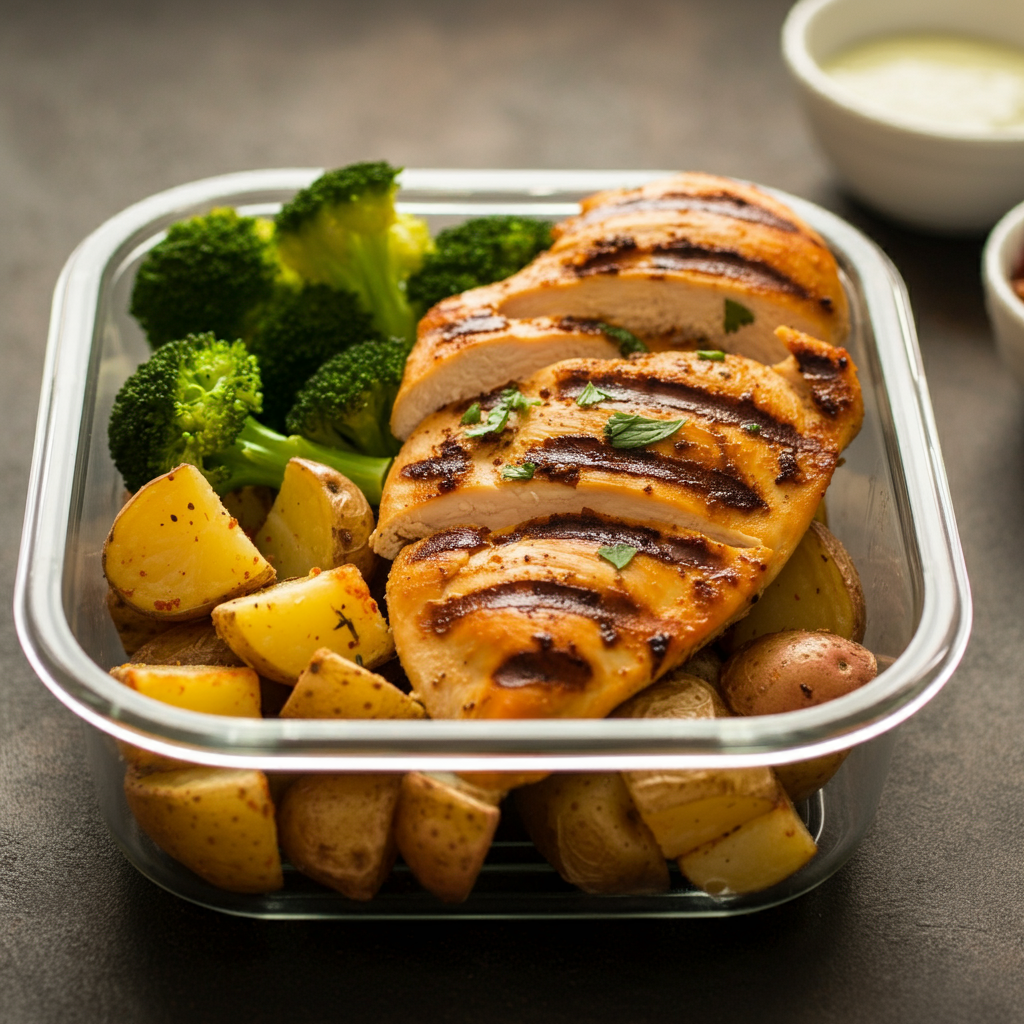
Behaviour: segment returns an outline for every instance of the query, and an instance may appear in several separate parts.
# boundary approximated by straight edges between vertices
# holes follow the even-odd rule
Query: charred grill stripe
[[[798,364],[799,371],[810,387],[812,398],[816,405],[830,417],[834,417],[853,403],[853,394],[845,375],[849,362],[846,354],[837,354],[835,358],[823,353],[804,350],[793,352]]]
[[[721,552],[712,548],[712,542],[698,533],[687,537],[675,537],[663,534],[655,528],[622,523],[602,517],[585,508],[581,513],[558,514],[523,524],[511,532],[491,536],[490,541],[497,547],[529,540],[564,540],[583,541],[595,547],[623,544],[636,548],[639,554],[654,558],[666,564],[694,566],[709,570],[721,570],[726,564]]]
[[[408,464],[401,469],[400,475],[408,479],[420,481],[439,481],[439,489],[443,493],[453,490],[458,484],[460,478],[467,473],[471,465],[471,459],[468,451],[455,441],[449,439],[442,444],[436,456]]]
[[[581,470],[596,469],[675,484],[697,492],[710,504],[719,504],[743,512],[751,512],[767,508],[767,504],[755,490],[737,477],[692,461],[672,457],[645,449],[618,450],[591,436],[565,435],[548,439],[527,449],[523,460],[535,463],[535,474],[574,486],[578,483]]]
[[[446,326],[443,333],[444,340],[450,340],[467,335],[481,333],[492,333],[505,329],[508,325],[508,321],[505,317],[497,315],[482,315],[476,314],[452,323]]]
[[[625,213],[663,210],[704,212],[762,225],[788,232],[802,232],[797,224],[780,216],[772,210],[735,195],[722,192],[699,195],[680,193],[666,193],[658,198],[642,198],[628,199],[618,203],[596,207],[581,217],[578,223],[586,225]]]
[[[485,528],[457,527],[437,532],[415,545],[413,552],[408,559],[414,563],[424,561],[446,552],[461,550],[475,550],[486,545],[489,530]]]
[[[602,593],[594,589],[546,581],[516,581],[495,585],[461,596],[430,604],[425,612],[426,626],[441,637],[448,633],[458,621],[480,610],[509,610],[528,615],[532,612],[542,610],[585,617],[597,623],[604,643],[613,643],[618,635],[617,625],[636,616],[637,607],[627,595],[608,591]]]
[[[653,375],[631,374],[627,376],[621,371],[614,370],[597,373],[571,368],[560,375],[558,385],[558,398],[575,400],[589,382],[612,396],[612,401],[638,406],[653,406],[689,413],[716,424],[738,426],[756,423],[760,429],[750,437],[792,449],[817,451],[821,447],[819,439],[799,433],[796,428],[760,408],[748,397],[712,393],[698,386],[674,380],[666,380]]]
[[[518,688],[531,685],[555,686],[572,690],[584,690],[593,676],[593,669],[587,661],[577,655],[557,650],[524,651],[508,658],[494,671],[492,678],[496,685],[505,688]]]

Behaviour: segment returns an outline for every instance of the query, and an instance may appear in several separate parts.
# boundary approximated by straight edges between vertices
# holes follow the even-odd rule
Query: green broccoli
[[[551,227],[548,223],[521,216],[488,216],[471,220],[440,232],[435,240],[436,252],[426,255],[422,268],[409,279],[407,289],[409,299],[421,314],[443,298],[506,278],[526,265],[539,253],[551,245]]]
[[[425,221],[396,211],[394,203],[399,170],[384,162],[359,163],[324,174],[282,208],[275,220],[277,242],[282,261],[310,283],[320,283],[356,293],[383,335],[401,337],[411,342],[415,334],[415,316],[405,296],[405,280],[420,266],[423,256],[432,246]]]
[[[351,448],[368,455],[386,456],[396,454],[402,445],[391,433],[389,426],[390,413],[401,381],[409,347],[402,339],[394,338],[384,342],[368,342],[356,345],[329,360],[313,375],[300,392],[287,418],[287,429],[319,443]]]
[[[361,488],[371,503],[378,503],[390,460],[333,450],[299,437],[285,437],[259,424],[252,416],[261,409],[260,374],[256,357],[248,353],[243,343],[219,341],[211,332],[164,344],[125,381],[114,402],[108,428],[109,451],[128,488],[134,491],[153,478],[184,462],[197,466],[220,494],[248,485],[280,487],[287,462],[293,457],[307,458],[334,467]]]
[[[308,285],[300,290],[280,289],[274,300],[266,307],[248,344],[249,350],[257,356],[263,381],[263,411],[259,421],[276,430],[284,430],[286,414],[294,403],[296,395],[312,374],[331,357],[359,342],[382,339],[373,328],[370,316],[362,309],[354,295],[323,285]]]
[[[235,339],[246,335],[253,309],[270,298],[276,282],[285,273],[279,263],[272,239],[273,227],[270,221],[240,216],[230,208],[221,208],[171,225],[165,238],[150,250],[138,270],[131,297],[130,312],[137,319],[154,348],[192,333],[211,331],[217,336]]]

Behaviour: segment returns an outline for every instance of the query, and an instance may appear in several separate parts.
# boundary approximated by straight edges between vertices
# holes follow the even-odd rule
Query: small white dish
[[[782,33],[782,50],[816,139],[854,194],[883,213],[917,227],[948,232],[970,232],[989,228],[1011,205],[1024,200],[1024,127],[1009,129],[946,129],[920,125],[864,101],[823,69],[822,64],[853,45],[870,39],[911,34],[939,34],[984,40],[1024,48],[1024,3],[1016,0],[870,0],[799,0],[788,14]]]
[[[1020,383],[1024,386],[1024,300],[1015,293],[1010,278],[1024,266],[1024,202],[1007,212],[991,232],[985,246],[982,259],[982,273],[988,315],[996,338],[997,348],[1004,362]]]

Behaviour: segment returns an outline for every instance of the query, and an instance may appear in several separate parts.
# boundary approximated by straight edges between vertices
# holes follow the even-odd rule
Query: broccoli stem
[[[415,340],[415,317],[396,281],[383,271],[391,266],[388,235],[380,235],[358,238],[358,248],[362,250],[360,259],[353,261],[361,272],[361,280],[369,307],[373,311],[378,328],[387,336],[396,336],[411,341]]]
[[[299,457],[324,464],[342,473],[361,489],[372,506],[379,504],[384,480],[392,462],[391,458],[377,458],[321,445],[297,435],[284,436],[264,426],[248,416],[241,431],[231,446],[206,460],[208,467],[224,467],[231,475],[215,489],[222,494],[247,486],[262,485],[280,489],[286,465],[291,458]]]

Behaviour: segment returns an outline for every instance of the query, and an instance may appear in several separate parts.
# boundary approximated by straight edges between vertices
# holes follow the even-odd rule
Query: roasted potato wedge
[[[423,706],[404,693],[387,680],[326,648],[316,651],[301,675],[280,713],[281,717],[292,718],[403,719],[414,719],[427,717]]]
[[[488,794],[463,782],[454,775],[437,776],[411,771],[402,780],[401,793],[395,819],[395,831],[398,848],[411,871],[423,887],[446,902],[463,902],[472,890],[491,845],[500,817],[497,801],[501,794]]]
[[[143,775],[129,770],[124,785],[127,803],[141,829],[165,852],[211,884],[234,892],[261,893],[281,889],[283,882],[274,811],[265,774],[256,770],[195,767]]]
[[[267,678],[293,686],[317,650],[326,647],[370,669],[391,657],[395,649],[390,630],[360,573],[353,565],[345,565],[322,572],[312,571],[308,577],[286,581],[264,591],[223,603],[215,608],[212,617],[217,632],[245,662]]]
[[[240,666],[245,664],[216,633],[211,618],[172,625],[137,650],[131,658],[132,663],[155,665],[170,664],[184,665]]]
[[[778,714],[820,704],[848,693],[874,678],[877,673],[877,664],[873,654],[855,642],[827,633],[792,630],[756,638],[732,655],[723,666],[720,682],[722,695],[733,712],[744,715]],[[775,772],[790,798],[797,803],[809,798],[829,781],[842,764],[848,751],[838,752],[777,767]]]
[[[108,587],[107,599],[107,609],[117,631],[126,655],[130,657],[137,651],[171,628],[173,624],[142,613],[128,604],[113,587]]]
[[[677,860],[680,870],[693,884],[712,895],[735,895],[761,891],[777,884],[804,866],[818,851],[815,843],[784,793],[769,812],[748,821],[729,834],[699,847]]]
[[[141,487],[118,513],[102,550],[103,570],[110,585],[129,606],[147,615],[172,622],[201,618],[224,600],[262,588],[275,579],[274,569],[262,556],[221,503],[213,489],[197,468],[184,464]]]
[[[780,786],[771,769],[766,767],[730,769],[669,769],[622,772],[622,776],[637,811],[654,836],[663,855],[673,859],[731,832],[744,823],[771,810],[781,796]],[[728,716],[728,711],[714,690],[701,679],[678,671],[630,699],[615,712],[616,717],[653,718],[712,718]]]
[[[281,488],[256,538],[257,546],[282,579],[307,575],[311,568],[329,569],[344,564],[354,564],[365,578],[370,578],[376,559],[368,543],[375,524],[372,510],[363,493],[344,475],[322,464],[294,457],[287,465]]]
[[[799,629],[808,631],[825,630],[859,643],[865,637],[866,613],[863,591],[857,571],[845,548],[823,523],[814,521],[775,580],[769,585],[745,618],[736,623],[723,639],[723,645],[729,654],[756,637],[787,630]]]
[[[393,820],[401,784],[401,774],[320,774],[303,776],[289,786],[285,792],[278,812],[278,826],[282,848],[293,865],[304,874],[354,900],[369,900],[374,896],[389,874],[396,856]]]
[[[161,702],[189,710],[234,717],[261,717],[261,698],[259,677],[248,667],[152,665],[130,663],[110,669],[110,674],[126,686]],[[140,772],[164,771],[187,766],[186,762],[149,751],[120,740],[118,746],[127,763]]]
[[[265,486],[246,486],[221,496],[221,500],[230,515],[236,519],[246,535],[255,541],[257,533],[266,521],[268,514],[273,506],[276,495],[275,489]]]
[[[531,838],[541,853],[567,882],[593,894],[632,894],[662,892],[669,888],[668,867],[654,836],[635,808],[624,782],[618,773],[557,773],[540,782],[515,791],[516,806]]]

